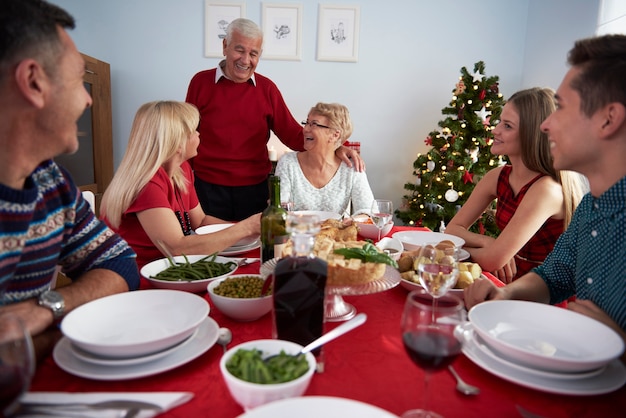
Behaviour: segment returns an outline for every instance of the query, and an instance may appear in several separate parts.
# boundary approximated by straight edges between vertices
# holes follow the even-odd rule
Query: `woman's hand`
[[[499,269],[492,271],[492,274],[505,284],[512,282],[517,273],[517,269],[516,265],[515,258],[511,258],[509,262]]]

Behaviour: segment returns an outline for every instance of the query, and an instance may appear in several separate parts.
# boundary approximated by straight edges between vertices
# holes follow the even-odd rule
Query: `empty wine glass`
[[[425,290],[432,296],[433,310],[437,303],[437,299],[443,296],[456,284],[459,273],[458,265],[459,261],[459,249],[453,246],[445,247],[439,247],[435,244],[428,243],[422,246],[417,259],[415,263],[420,283]]]
[[[381,232],[384,226],[391,221],[393,214],[393,205],[390,200],[376,199],[372,202],[371,213],[371,218],[378,230],[378,242],[381,238]]]
[[[465,317],[462,301],[454,295],[445,295],[439,299],[438,305],[433,305],[434,297],[421,288],[408,294],[406,301],[401,322],[402,341],[405,349],[411,360],[424,371],[423,409],[413,409],[404,413],[401,418],[413,418],[424,417],[435,418],[441,416],[428,409],[429,393],[429,383],[432,372],[446,368],[455,359],[462,349],[462,343],[455,335],[455,328],[464,321]]]
[[[17,409],[19,398],[28,390],[35,368],[35,359],[32,341],[29,333],[19,318],[11,314],[5,313],[0,315],[0,416],[9,416]]]

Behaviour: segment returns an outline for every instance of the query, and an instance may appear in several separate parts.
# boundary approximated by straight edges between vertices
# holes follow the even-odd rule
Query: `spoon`
[[[224,327],[220,327],[218,331],[218,336],[217,343],[223,347],[224,352],[228,351],[227,350],[227,346],[232,340],[232,333],[230,329]]]
[[[480,389],[465,382],[461,378],[452,366],[447,366],[450,372],[455,378],[457,382],[456,389],[460,392],[466,395],[476,395],[480,393]]]
[[[293,354],[290,356],[295,357],[301,354],[305,354],[322,345],[337,338],[342,335],[365,323],[367,316],[365,313],[360,313],[353,318],[337,327],[313,341],[301,349],[299,353]],[[272,355],[263,360],[267,361],[270,358],[278,356],[276,355]]]

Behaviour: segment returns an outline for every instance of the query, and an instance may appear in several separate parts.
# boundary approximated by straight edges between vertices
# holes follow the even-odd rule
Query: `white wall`
[[[601,0],[600,12],[598,22],[598,27],[596,33],[600,35],[612,33],[617,33],[626,34],[626,1],[622,0]]]
[[[417,153],[425,150],[424,139],[442,118],[441,109],[448,104],[461,67],[465,66],[472,71],[474,62],[485,60],[487,75],[499,75],[501,92],[507,97],[523,86],[556,84],[565,72],[565,54],[575,39],[591,35],[589,24],[595,29],[599,0],[477,0],[470,1],[452,0],[351,0],[331,4],[359,4],[361,15],[360,46],[358,63],[316,62],[318,0],[284,1],[283,2],[303,4],[302,61],[261,60],[257,71],[275,80],[297,120],[305,118],[309,108],[319,101],[341,102],[350,108],[355,128],[352,140],[360,141],[370,183],[376,197],[392,199],[397,208],[405,192],[403,186],[406,181],[412,181],[412,165]],[[70,33],[81,51],[111,64],[113,105],[114,156],[116,168],[122,158],[135,111],[144,102],[159,99],[184,100],[189,79],[198,71],[216,66],[220,59],[204,57],[203,28],[204,0],[50,0],[69,11],[77,20],[77,28]],[[261,0],[239,0],[246,3],[246,17],[261,23]],[[558,34],[547,42],[548,34]]]

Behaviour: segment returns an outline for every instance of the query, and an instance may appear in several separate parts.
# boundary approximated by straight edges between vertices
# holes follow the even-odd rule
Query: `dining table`
[[[407,410],[421,407],[424,402],[425,372],[412,362],[404,348],[401,337],[400,322],[408,290],[401,286],[371,294],[342,296],[345,301],[367,315],[367,322],[347,334],[324,345],[324,370],[315,374],[303,396],[322,396],[346,398],[376,406],[398,416]],[[432,373],[429,385],[429,408],[445,417],[623,417],[626,412],[626,385],[610,393],[598,395],[566,395],[549,393],[505,380],[480,367],[462,353],[455,359],[453,366],[465,381],[480,388],[480,394],[468,396],[456,391],[454,377],[445,369]],[[56,364],[52,355],[40,362],[32,381],[30,391],[93,392],[193,392],[192,400],[159,415],[164,418],[185,418],[194,417],[231,418],[241,415],[245,412],[231,396],[220,372],[219,361],[224,352],[222,346],[215,344],[199,357],[172,370],[144,377],[115,381],[107,381],[78,377],[64,371]],[[271,312],[252,322],[238,322],[223,315],[211,302],[207,292],[199,293],[210,305],[209,316],[221,326],[232,330],[232,340],[229,347],[251,340],[272,338],[272,319]],[[239,268],[237,274],[259,273],[260,263],[256,262]],[[389,236],[397,231],[422,230],[418,227],[394,226]],[[259,257],[258,248],[237,257]],[[328,331],[342,322],[327,321],[324,328]],[[129,318],[129,321],[141,321],[143,318]],[[488,273],[484,273],[493,281],[498,281]]]

